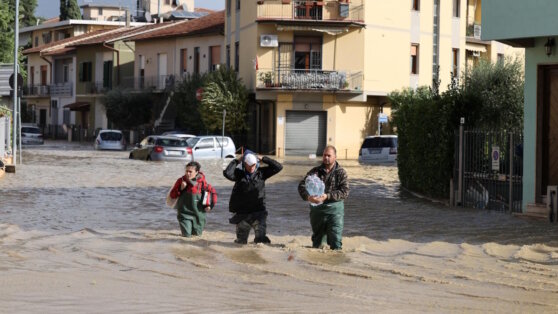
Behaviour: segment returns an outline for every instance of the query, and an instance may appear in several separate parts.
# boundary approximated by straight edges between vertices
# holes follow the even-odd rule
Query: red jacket
[[[170,197],[174,199],[179,197],[184,193],[197,194],[201,195],[203,190],[210,193],[210,204],[207,204],[212,208],[216,204],[217,200],[217,194],[215,189],[211,185],[206,182],[205,175],[201,172],[199,172],[195,179],[195,185],[185,176],[178,178],[170,192]],[[183,180],[187,184],[185,189],[180,191]]]

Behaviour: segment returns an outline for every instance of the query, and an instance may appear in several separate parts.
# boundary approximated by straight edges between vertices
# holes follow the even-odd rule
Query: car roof
[[[100,130],[99,133],[114,132],[118,133],[122,133],[122,131],[118,130],[107,129],[105,130]]]
[[[202,135],[198,136],[194,136],[197,138],[221,138],[224,136],[219,135]],[[230,137],[226,136],[223,137],[225,138],[229,138],[230,140]]]

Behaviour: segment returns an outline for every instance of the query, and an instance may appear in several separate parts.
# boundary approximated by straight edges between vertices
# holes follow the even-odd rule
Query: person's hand
[[[181,182],[181,186],[180,190],[184,190],[186,188],[187,184],[184,180]]]
[[[211,207],[208,206],[204,208],[205,212],[210,212],[211,211]]]
[[[327,194],[323,194],[319,196],[310,196],[308,197],[308,201],[315,204],[319,204],[325,202],[323,201],[327,200]]]
[[[256,155],[257,159],[257,160],[261,162],[263,157],[264,156],[258,155]]]

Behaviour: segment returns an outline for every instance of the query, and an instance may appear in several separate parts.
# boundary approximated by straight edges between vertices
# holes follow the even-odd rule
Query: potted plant
[[[267,87],[271,87],[272,85],[272,73],[271,71],[267,71],[265,72],[261,72],[258,74],[259,78],[260,81]]]

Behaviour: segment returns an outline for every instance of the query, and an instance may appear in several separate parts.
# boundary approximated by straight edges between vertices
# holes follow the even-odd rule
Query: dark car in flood
[[[131,159],[136,159],[150,161],[148,160],[157,161],[183,161],[191,159],[191,150],[188,146],[186,139],[170,136],[152,135],[143,139],[140,143],[136,144],[136,148],[131,151],[129,157]]]

